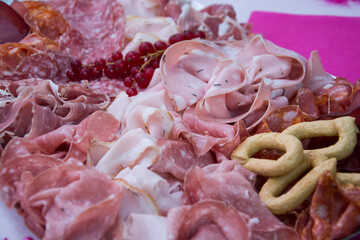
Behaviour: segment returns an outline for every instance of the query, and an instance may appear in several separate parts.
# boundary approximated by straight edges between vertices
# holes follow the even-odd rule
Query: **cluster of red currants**
[[[149,42],[143,42],[139,45],[138,52],[134,51],[129,51],[123,58],[123,54],[119,51],[114,52],[110,58],[107,61],[102,58],[98,59],[92,64],[83,65],[80,60],[73,60],[71,63],[71,67],[66,73],[69,80],[76,81],[83,79],[92,80],[100,78],[104,75],[110,79],[121,79],[124,81],[124,85],[129,88],[125,92],[130,96],[137,95],[138,91],[137,92],[136,84],[139,88],[143,89],[147,88],[153,76],[155,69],[159,67],[161,58],[168,45],[163,41],[158,41],[153,44]],[[198,30],[194,32],[189,30],[182,33],[178,33],[171,36],[168,41],[170,45],[185,40],[190,40],[196,38],[205,38],[204,32]]]

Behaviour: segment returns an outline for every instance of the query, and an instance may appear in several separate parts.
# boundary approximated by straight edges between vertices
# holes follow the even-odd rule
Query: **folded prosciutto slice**
[[[248,218],[250,223],[251,239],[299,239],[294,229],[288,227],[278,220],[266,207],[261,201],[254,189],[253,185],[256,176],[236,162],[227,160],[217,164],[209,165],[203,168],[195,167],[189,170],[184,181],[184,192],[189,203],[193,204],[200,203],[207,200],[214,200],[223,202],[231,206],[242,214],[245,214]]]
[[[247,215],[237,211],[233,206],[229,206],[222,202],[210,200],[199,202],[189,206],[184,206],[172,209],[168,216],[168,227],[167,240],[185,240],[190,239],[194,240],[209,239],[213,240],[250,239],[251,235],[250,228],[251,224]]]
[[[182,116],[176,113],[171,113],[174,119],[174,126],[172,132],[172,138],[179,140],[186,140],[191,143],[197,156],[202,156],[211,150],[216,150],[221,152],[229,157],[232,151],[240,142],[241,137],[247,136],[247,132],[244,125],[241,121],[237,122],[233,125],[226,124],[221,122],[203,120],[198,117],[193,107],[185,110]]]
[[[87,158],[87,153],[90,142],[94,139],[104,142],[108,142],[113,141],[116,137],[116,132],[119,127],[119,122],[110,115],[102,111],[97,111],[83,121],[78,125],[65,125],[51,132],[32,139],[20,138],[13,138],[6,147],[1,156],[1,163],[0,184],[4,186],[1,190],[1,195],[8,206],[13,206],[19,201],[21,197],[28,178],[23,176],[33,177],[36,176],[42,172],[55,166],[67,163],[72,163],[83,164]]]
[[[21,206],[24,212],[25,221],[29,228],[33,230],[38,236],[44,239],[100,239],[113,224],[120,205],[121,195],[120,187],[105,176],[95,171],[82,166],[71,164],[58,167],[52,168],[29,180],[24,187],[24,193],[21,200]]]
[[[52,131],[67,123],[78,123],[97,110],[103,109],[109,104],[110,100],[105,94],[97,94],[90,90],[78,85],[57,85],[51,81],[37,78],[32,78],[15,82],[4,80],[0,82],[0,86],[2,95],[0,99],[0,141],[3,148],[10,139],[16,136],[30,139]]]

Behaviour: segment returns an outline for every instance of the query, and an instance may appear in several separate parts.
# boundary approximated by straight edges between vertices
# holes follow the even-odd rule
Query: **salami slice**
[[[49,1],[49,4],[61,13],[71,26],[71,30],[64,33],[59,39],[59,44],[62,51],[72,56],[81,60],[86,63],[92,62],[97,58],[109,58],[114,51],[122,49],[123,44],[125,21],[123,8],[119,2],[108,0],[102,0],[98,1],[94,0],[69,0],[57,0],[55,1]]]
[[[116,97],[119,92],[121,91],[125,91],[127,89],[126,88],[123,83],[123,81],[121,81],[118,79],[109,79],[105,77],[103,77],[103,78],[95,80],[90,81],[89,84],[89,88],[90,88],[96,92],[98,93],[105,94],[112,98]]]

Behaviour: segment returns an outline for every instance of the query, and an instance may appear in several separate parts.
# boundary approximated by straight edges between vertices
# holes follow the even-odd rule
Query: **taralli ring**
[[[355,119],[351,117],[344,117],[333,120],[326,120],[311,122],[299,123],[288,128],[281,133],[265,133],[252,136],[248,138],[235,149],[230,158],[238,161],[248,169],[260,175],[266,176],[270,177],[262,187],[259,193],[259,197],[270,210],[275,214],[285,214],[297,208],[315,189],[320,176],[327,171],[331,172],[341,184],[347,184],[360,185],[360,174],[356,173],[338,173],[336,168],[338,159],[339,161],[351,155],[357,143],[357,136],[358,130],[355,123]],[[301,139],[316,137],[331,137],[338,136],[338,141],[334,144],[328,147],[310,150],[304,150],[300,140]],[[252,158],[250,157],[262,149],[274,149],[286,152],[277,161],[273,160]],[[292,183],[298,178],[304,174],[306,173],[298,182]],[[290,188],[287,192],[283,193],[285,188]]]
[[[324,137],[339,136],[339,140],[335,144],[331,146],[314,150],[305,150],[305,152],[315,152],[323,154],[329,158],[336,158],[338,161],[347,157],[351,155],[357,142],[357,136],[358,130],[355,124],[355,118],[351,117],[343,117],[332,120],[322,120],[311,122],[305,122],[296,124],[284,130],[282,133],[289,134],[294,136],[300,139],[316,137]]]
[[[281,176],[295,169],[300,163],[303,158],[303,149],[301,141],[292,135],[277,133],[264,133],[249,137],[234,150],[230,159],[239,161],[246,168],[258,174],[265,176],[274,177]],[[260,159],[250,157],[262,149],[274,149],[281,150],[285,152],[278,160]]]
[[[294,209],[302,203],[315,189],[318,181],[320,177],[324,172],[328,170],[332,172],[332,173],[336,173],[336,158],[331,158],[317,166],[311,170],[288,191],[281,195],[284,189],[293,181],[300,176],[300,175],[311,167],[310,163],[304,160],[296,169],[289,173],[283,176],[275,178],[271,178],[264,184],[259,193],[260,198],[269,209],[275,214],[284,214]]]
[[[342,173],[338,172],[336,175],[336,179],[342,184],[351,184],[359,186],[360,184],[360,174],[358,173]]]

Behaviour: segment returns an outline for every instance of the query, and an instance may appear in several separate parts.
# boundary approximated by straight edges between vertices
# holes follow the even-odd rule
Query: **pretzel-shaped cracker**
[[[302,144],[299,139],[291,135],[278,133],[264,133],[250,136],[234,150],[230,159],[239,161],[247,169],[261,175],[273,177],[281,176],[295,169],[300,163],[303,158],[303,151]],[[250,157],[262,149],[278,149],[287,152],[277,160],[259,159]]]
[[[284,214],[293,210],[298,206],[315,190],[318,180],[323,173],[328,170],[336,174],[336,158],[327,159],[325,155],[319,154],[317,155],[307,155],[296,169],[285,175],[278,177],[268,179],[259,192],[259,197],[270,210],[275,214]],[[290,190],[283,194],[281,194],[285,188],[305,172],[311,170],[295,184]],[[316,166],[313,166],[313,162],[320,163]]]
[[[298,206],[315,190],[318,180],[325,171],[330,170],[334,175],[336,174],[336,179],[342,184],[347,184],[360,185],[360,173],[336,173],[336,160],[335,158],[328,159],[324,154],[305,154],[305,159],[298,167],[289,173],[281,177],[271,178],[264,184],[259,193],[259,197],[272,213],[277,214],[284,214],[293,210]],[[280,195],[287,186],[302,174],[311,169],[311,170],[288,191],[284,194]]]
[[[336,179],[342,184],[344,185],[347,184],[351,184],[359,186],[360,184],[360,174],[358,173],[342,173],[338,172],[336,175]]]
[[[357,142],[357,136],[358,130],[355,124],[355,118],[351,117],[342,117],[332,120],[321,120],[310,122],[304,122],[293,125],[283,131],[282,133],[289,134],[295,136],[300,139],[315,137],[322,137],[339,136],[337,143],[331,146],[314,150],[305,150],[305,153],[310,152],[315,152],[320,153],[325,155],[329,158],[335,158],[339,160],[343,159],[351,155]]]
[[[269,209],[275,214],[284,214],[294,209],[304,201],[314,190],[321,175],[328,170],[332,172],[341,184],[347,184],[360,185],[360,174],[356,173],[336,173],[336,162],[351,155],[356,145],[358,129],[355,124],[355,119],[351,117],[343,117],[333,120],[325,120],[312,122],[300,123],[292,126],[281,133],[264,133],[250,137],[236,148],[231,155],[231,159],[237,160],[250,170],[262,175],[271,177],[263,186],[259,193],[260,198]],[[339,140],[334,145],[324,148],[309,150],[303,150],[302,145],[299,147],[297,142],[288,136],[295,136],[297,140],[306,138],[326,136],[339,136]],[[287,152],[277,161],[251,158],[249,157],[264,148],[279,149]],[[293,185],[290,190],[283,194],[282,193],[289,185],[306,171],[310,171]],[[301,159],[292,158],[296,152]],[[277,167],[281,169],[274,169]]]

